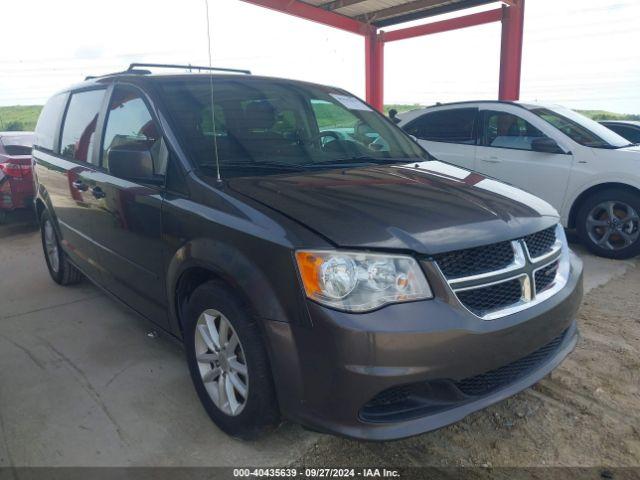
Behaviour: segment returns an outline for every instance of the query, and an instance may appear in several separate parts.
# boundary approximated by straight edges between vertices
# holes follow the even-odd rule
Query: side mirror
[[[548,137],[542,137],[538,138],[534,138],[531,143],[531,147],[532,151],[544,153],[557,154],[563,154],[565,153],[560,147],[555,140]]]
[[[123,179],[148,183],[156,183],[157,178],[154,174],[153,163],[153,159],[150,151],[146,148],[135,145],[121,145],[107,149],[107,163],[109,171],[113,175]]]

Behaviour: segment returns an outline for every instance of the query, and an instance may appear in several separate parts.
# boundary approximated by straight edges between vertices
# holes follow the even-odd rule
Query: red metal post
[[[365,36],[365,65],[366,99],[368,103],[381,112],[383,111],[384,81],[384,44],[381,37],[375,28],[371,28],[369,34]]]
[[[499,100],[518,100],[520,95],[521,66],[522,58],[523,35],[524,19],[524,6],[525,0],[511,0],[511,6],[503,6],[500,68],[499,95]]]
[[[422,25],[385,32],[383,36],[384,42],[394,41],[448,31],[500,21],[503,17],[503,13],[502,9],[498,8],[492,10],[441,21],[429,23]]]

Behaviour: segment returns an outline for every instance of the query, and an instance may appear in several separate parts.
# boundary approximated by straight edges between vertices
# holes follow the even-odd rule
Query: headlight
[[[306,294],[309,298],[327,306],[351,312],[362,312],[374,309],[385,304],[433,298],[430,287],[416,260],[408,256],[335,251],[298,251],[295,256]]]

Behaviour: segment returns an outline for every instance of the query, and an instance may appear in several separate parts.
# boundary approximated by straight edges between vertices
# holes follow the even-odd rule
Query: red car
[[[31,162],[31,151],[34,140],[34,132],[0,132],[0,222],[5,219],[7,213],[16,209],[30,208],[34,195],[34,187]]]

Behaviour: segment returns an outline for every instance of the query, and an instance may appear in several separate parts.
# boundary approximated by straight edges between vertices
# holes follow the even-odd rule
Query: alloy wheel
[[[54,273],[57,273],[59,270],[59,262],[58,245],[54,230],[50,220],[46,220],[44,224],[44,234],[45,252],[50,266]]]
[[[249,378],[245,354],[238,335],[228,319],[219,311],[212,309],[208,309],[199,316],[195,331],[195,353],[198,366],[204,385],[211,399],[218,408],[227,415],[235,416],[241,413],[247,403],[249,383]]]
[[[606,201],[598,204],[589,212],[586,218],[586,229],[590,239],[599,247],[609,250],[619,250],[628,247],[636,242],[640,235],[640,218],[636,210],[625,202],[617,201]]]

